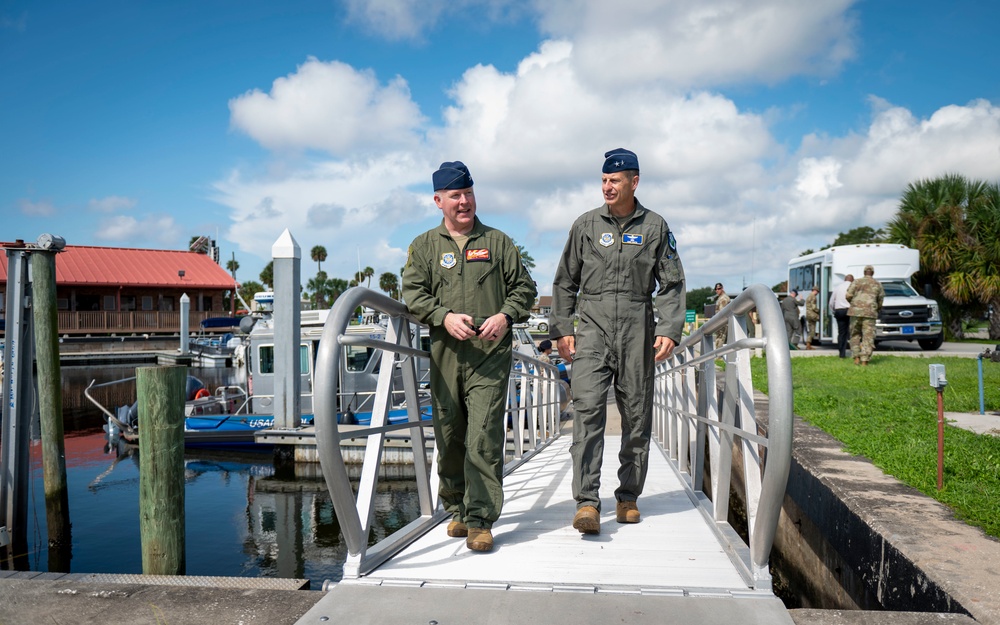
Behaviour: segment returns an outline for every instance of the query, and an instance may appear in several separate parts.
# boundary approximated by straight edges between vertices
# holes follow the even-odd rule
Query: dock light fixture
[[[945,366],[940,364],[930,364],[929,369],[930,379],[929,377],[930,386],[940,390],[944,388],[947,384],[945,373]]]
[[[66,244],[64,239],[58,235],[46,234],[48,233],[39,235],[37,241],[37,245],[44,250],[53,251],[57,252],[63,250]]]

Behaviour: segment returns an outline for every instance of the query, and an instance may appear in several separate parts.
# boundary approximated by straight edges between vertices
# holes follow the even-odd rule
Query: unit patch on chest
[[[465,252],[465,258],[466,262],[486,262],[490,261],[490,249],[467,249]]]
[[[440,262],[441,266],[447,269],[450,269],[456,266],[457,262],[457,259],[455,254],[451,252],[447,252],[442,254]]]
[[[624,244],[641,245],[643,244],[643,234],[638,234],[626,233],[622,235],[622,241]]]
[[[599,242],[603,247],[608,247],[614,244],[614,235],[609,232],[607,233],[602,233],[600,237]]]

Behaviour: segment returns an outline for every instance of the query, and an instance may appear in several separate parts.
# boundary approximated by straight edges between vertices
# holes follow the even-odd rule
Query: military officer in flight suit
[[[467,537],[467,547],[475,551],[490,551],[494,545],[491,529],[500,514],[503,502],[502,479],[506,430],[505,401],[512,360],[512,323],[525,321],[537,295],[535,285],[521,261],[520,251],[505,233],[482,224],[477,216],[472,176],[461,161],[443,163],[433,175],[434,201],[443,213],[442,224],[414,239],[403,274],[403,297],[412,315],[430,327],[431,349],[430,382],[438,460],[439,496],[452,518],[447,531],[450,536]]]
[[[572,387],[575,411],[571,452],[573,464],[573,489],[577,510],[572,526],[586,535],[600,533],[600,476],[603,453],[607,394],[612,385],[623,423],[616,494],[616,521],[633,524],[641,519],[636,500],[643,491],[651,433],[654,362],[668,358],[679,341],[684,320],[685,281],[675,239],[664,219],[644,206],[634,196],[639,180],[639,162],[634,152],[621,148],[606,152],[602,172],[602,187],[605,204],[580,216],[572,226],[555,275],[550,330],[562,358],[573,363]],[[659,321],[654,321],[654,296]],[[580,318],[574,329],[574,315]]]

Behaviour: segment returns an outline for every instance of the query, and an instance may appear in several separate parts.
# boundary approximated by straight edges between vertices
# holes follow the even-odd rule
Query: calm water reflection
[[[194,450],[185,454],[186,574],[195,575],[308,578],[317,590],[325,579],[340,580],[346,551],[330,498],[317,465],[300,464],[286,474],[277,475],[269,453],[227,453]],[[63,379],[66,437],[66,455],[72,540],[71,573],[142,573],[141,547],[138,529],[139,467],[137,448],[123,447],[109,449],[102,429],[101,413],[82,395],[87,383],[96,378],[98,383],[135,375],[132,367],[93,368],[63,368]],[[419,515],[416,488],[408,469],[383,482],[376,500],[374,524],[376,539],[391,533]],[[40,445],[33,445],[29,551],[30,570],[46,571],[48,560]],[[192,369],[191,374],[201,378],[210,389],[233,382],[225,370]],[[111,409],[134,399],[134,385],[128,396],[104,403]]]

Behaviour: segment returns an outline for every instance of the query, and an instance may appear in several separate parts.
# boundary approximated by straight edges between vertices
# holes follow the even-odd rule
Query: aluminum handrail
[[[793,408],[790,356],[782,314],[775,294],[765,286],[757,283],[744,291],[676,347],[672,357],[657,366],[655,383],[653,437],[683,479],[692,499],[711,522],[749,586],[759,589],[772,588],[768,562],[777,527],[791,463]],[[742,488],[749,541],[745,542],[728,523],[730,487],[733,481],[734,442],[742,461]],[[768,422],[758,422],[753,401],[753,386],[750,374],[751,350],[763,348],[768,375]],[[763,337],[747,338],[746,329],[747,314],[756,307]],[[715,348],[715,331],[728,328],[727,342]],[[707,459],[711,497],[702,490]],[[717,383],[717,360],[724,362],[721,384]]]
[[[428,444],[433,445],[426,421],[422,421],[418,391],[416,357],[429,357],[429,353],[412,344],[420,324],[400,302],[364,287],[352,287],[338,297],[324,325],[316,357],[313,401],[317,455],[348,550],[348,556],[344,566],[344,577],[358,577],[367,573],[442,521],[446,515],[437,498],[436,452],[429,466],[426,461]],[[515,351],[507,394],[507,413],[511,424],[507,437],[509,458],[504,467],[505,475],[559,436],[558,368]],[[356,498],[349,478],[340,448],[341,437],[337,421],[337,401],[343,345],[367,345],[383,352],[369,428],[351,429],[351,437],[368,437]],[[387,433],[409,427],[420,511],[419,517],[374,545],[368,546],[383,447]],[[360,306],[371,308],[388,318],[385,341],[347,336],[346,331]],[[407,415],[407,423],[388,425],[395,368],[400,368]]]

